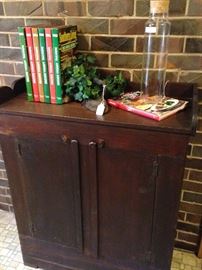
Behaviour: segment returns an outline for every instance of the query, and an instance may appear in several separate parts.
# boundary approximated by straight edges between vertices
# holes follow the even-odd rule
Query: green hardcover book
[[[30,70],[29,60],[27,50],[26,38],[25,36],[24,27],[18,27],[19,39],[19,41],[21,49],[22,56],[24,68],[25,74],[26,89],[27,93],[27,97],[28,101],[34,101],[33,91],[32,87],[32,83],[31,79]]]
[[[56,104],[62,104],[63,102],[63,87],[66,80],[65,70],[71,65],[71,61],[73,54],[73,49],[76,47],[77,43],[77,27],[78,26],[75,25],[71,26],[65,26],[52,28],[52,36],[53,50],[54,68],[55,74],[56,96]]]
[[[43,28],[38,28],[39,43],[40,51],[41,60],[42,72],[43,81],[44,95],[44,99],[45,103],[50,103],[50,90],[49,86],[48,71],[47,59],[46,50],[45,32],[45,29]]]

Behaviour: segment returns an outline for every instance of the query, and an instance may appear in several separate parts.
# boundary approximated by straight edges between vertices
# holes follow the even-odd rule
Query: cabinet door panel
[[[151,242],[153,217],[153,212],[155,196],[155,185],[156,167],[157,163],[155,157],[137,154],[131,151],[125,151],[121,150],[113,151],[109,149],[101,149],[98,155],[98,167],[99,217],[99,252],[101,257],[108,258],[113,258],[120,261],[146,261],[150,260]]]
[[[82,249],[82,236],[80,194],[79,172],[74,170],[79,170],[79,159],[72,160],[72,156],[78,155],[78,145],[63,143],[58,141],[38,140],[36,138],[33,140],[17,139],[17,146],[19,154],[19,168],[21,171],[21,181],[22,181],[26,191],[25,196],[29,211],[30,227],[33,237],[48,241],[59,243],[72,248]]]

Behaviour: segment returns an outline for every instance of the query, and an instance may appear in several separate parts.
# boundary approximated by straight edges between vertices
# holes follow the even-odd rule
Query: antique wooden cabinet
[[[23,256],[25,264],[30,266],[56,270],[74,269],[85,270],[169,270],[174,242],[177,214],[187,146],[190,135],[194,133],[196,122],[196,95],[193,84],[170,84],[167,89],[168,96],[181,96],[189,100],[189,106],[183,111],[161,122],[157,122],[113,108],[104,116],[97,118],[93,112],[89,111],[80,104],[74,103],[63,105],[51,105],[27,102],[24,94],[14,95],[25,88],[23,81],[18,81],[15,86],[9,101],[4,101],[0,106],[0,140],[12,194],[13,201]]]

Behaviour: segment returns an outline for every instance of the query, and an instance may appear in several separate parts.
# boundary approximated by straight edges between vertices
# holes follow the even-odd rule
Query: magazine
[[[160,101],[156,103],[154,101],[155,97],[149,97],[145,98],[141,96],[140,92],[130,92],[122,95],[117,99],[109,99],[107,100],[108,104],[117,108],[143,116],[158,121],[162,120],[178,112],[179,111],[184,109],[188,102],[189,101],[174,99],[176,98],[166,97],[164,98]]]

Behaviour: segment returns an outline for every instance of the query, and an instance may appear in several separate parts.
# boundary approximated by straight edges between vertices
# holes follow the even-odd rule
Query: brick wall
[[[62,23],[77,24],[79,29],[79,45],[78,49],[83,52],[88,52],[96,54],[97,58],[97,66],[104,71],[122,70],[128,79],[136,82],[140,80],[144,24],[147,18],[149,9],[149,0],[113,0],[43,1],[12,1],[8,0],[0,2],[0,85],[9,85],[16,79],[23,76],[23,69],[17,34],[17,26],[44,22],[49,23],[55,22]],[[202,220],[202,16],[202,4],[201,0],[171,0],[170,7],[170,20],[172,24],[169,52],[168,67],[167,77],[170,81],[189,82],[196,82],[199,86],[199,97],[200,95],[197,133],[195,137],[191,138],[188,150],[186,165],[177,229],[176,246],[185,249],[195,251],[199,238],[200,224]],[[12,210],[12,206],[11,202],[6,174],[3,163],[2,157],[0,154],[0,208],[7,210]]]
[[[0,209],[2,209],[8,211],[13,211],[12,202],[10,194],[10,191],[8,183],[7,176],[6,172],[2,155],[1,148],[0,149]]]

